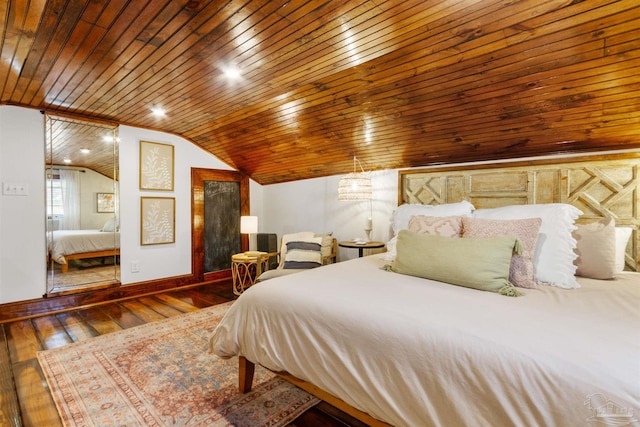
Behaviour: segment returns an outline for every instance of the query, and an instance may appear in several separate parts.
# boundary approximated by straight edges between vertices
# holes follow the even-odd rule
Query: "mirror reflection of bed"
[[[46,221],[47,259],[47,294],[71,293],[99,287],[119,285],[119,243],[117,163],[117,128],[114,124],[90,123],[67,117],[46,115],[46,193],[47,215]]]
[[[88,287],[94,288],[97,286],[114,284],[114,275],[119,278],[119,232],[106,229],[56,230],[51,231],[48,237],[50,258],[48,275],[51,292],[57,292],[86,289]]]

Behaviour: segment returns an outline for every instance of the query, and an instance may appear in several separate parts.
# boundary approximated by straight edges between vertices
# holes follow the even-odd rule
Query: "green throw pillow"
[[[504,295],[515,296],[523,295],[508,281],[511,260],[513,253],[519,254],[521,250],[519,240],[513,236],[501,236],[485,238],[455,238],[414,233],[407,230],[403,230],[398,233],[397,248],[397,255],[393,264],[391,270],[398,273],[420,277],[476,289],[497,292]]]

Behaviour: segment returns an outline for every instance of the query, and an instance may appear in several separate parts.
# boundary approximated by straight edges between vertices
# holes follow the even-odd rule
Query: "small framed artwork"
[[[115,202],[114,193],[97,193],[97,213],[111,213],[115,212]]]
[[[174,145],[145,141],[140,141],[140,178],[139,185],[141,190],[149,190],[174,191]]]
[[[146,245],[167,244],[175,242],[175,198],[171,197],[141,197],[141,230],[140,234],[141,238],[141,245]]]

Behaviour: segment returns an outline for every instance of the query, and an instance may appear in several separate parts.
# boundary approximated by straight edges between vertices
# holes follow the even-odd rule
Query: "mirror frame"
[[[120,197],[119,192],[119,163],[118,124],[113,122],[102,122],[56,112],[45,111],[45,180],[49,179],[54,169],[66,168],[84,171],[89,170],[112,180],[112,189],[108,191],[104,188],[100,191],[93,191],[90,204],[92,215],[98,215],[107,221],[112,220],[117,224],[119,216]],[[119,257],[119,249],[114,237],[114,247],[97,252],[91,254],[106,258],[113,256],[113,276],[109,273],[97,280],[92,279],[84,280],[79,278],[88,274],[77,274],[79,281],[74,281],[62,284],[56,282],[56,275],[61,273],[55,270],[56,263],[50,255],[49,248],[52,242],[53,233],[50,234],[52,221],[48,214],[51,195],[47,192],[45,199],[46,206],[45,211],[45,234],[47,253],[46,296],[56,296],[110,287],[120,286]],[[92,167],[91,162],[87,162],[80,159],[69,165],[62,164],[54,154],[59,144],[56,144],[56,138],[75,137],[82,141],[81,145],[85,148],[96,147],[97,142],[104,144],[109,143],[108,138],[112,138],[112,148],[107,151],[103,149],[98,149],[98,153],[105,153],[96,162],[98,166]],[[108,216],[104,213],[98,213],[98,193],[109,193],[113,193],[114,201],[114,209],[113,214]],[[84,259],[84,255],[80,254],[72,259]],[[98,134],[104,134],[101,141],[96,140]],[[76,124],[83,129],[72,129]],[[95,128],[95,132],[87,131],[88,128]],[[62,125],[56,128],[57,123]]]

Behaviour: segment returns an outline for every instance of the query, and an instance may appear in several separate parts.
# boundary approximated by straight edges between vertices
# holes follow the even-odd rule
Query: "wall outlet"
[[[140,262],[138,261],[131,261],[131,271],[132,273],[136,273],[140,272]]]

